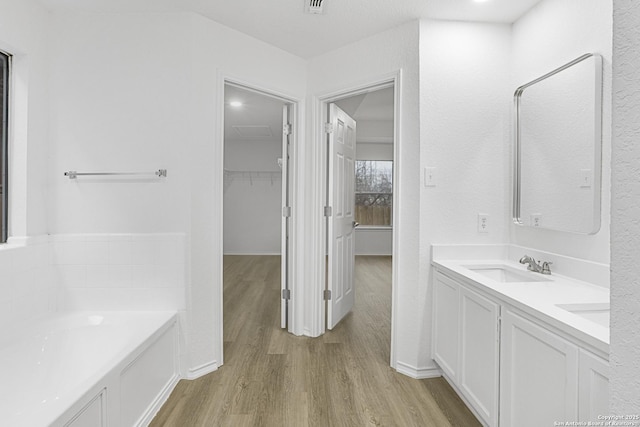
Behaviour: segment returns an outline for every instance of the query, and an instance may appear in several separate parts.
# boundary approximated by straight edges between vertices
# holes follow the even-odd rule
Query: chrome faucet
[[[542,274],[549,275],[551,274],[550,266],[553,262],[537,262],[534,258],[527,255],[525,255],[518,261],[522,264],[527,264],[527,270],[535,272]]]

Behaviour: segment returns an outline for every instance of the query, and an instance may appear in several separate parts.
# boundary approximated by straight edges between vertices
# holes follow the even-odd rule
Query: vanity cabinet
[[[579,397],[578,401],[579,409],[579,417],[580,421],[599,421],[598,416],[609,414],[608,401],[609,403],[609,365],[607,361],[584,350],[580,350],[579,359]]]
[[[434,293],[434,359],[486,425],[497,426],[499,373],[499,320],[500,306],[463,285],[441,274],[436,274]]]
[[[433,358],[448,377],[453,381],[457,380],[459,353],[459,291],[460,287],[458,283],[443,275],[437,273],[434,284],[433,307],[433,319],[434,323],[433,336],[434,341],[433,352]]]
[[[456,280],[436,270],[434,277],[433,310],[433,357],[451,384],[484,425],[495,427],[527,426],[538,427],[564,421],[598,421],[598,416],[608,414],[608,362],[589,351],[588,346],[568,333],[556,329],[531,314],[515,308],[495,295],[485,294],[481,287],[465,280]]]
[[[502,318],[500,402],[500,419],[503,426],[525,426],[537,427],[545,425],[552,425],[556,422],[578,419],[578,371],[579,351],[578,347],[559,336],[539,326],[510,310],[506,310]]]

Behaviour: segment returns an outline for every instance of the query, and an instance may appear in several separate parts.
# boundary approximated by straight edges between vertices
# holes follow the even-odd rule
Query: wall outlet
[[[424,186],[427,187],[435,187],[436,185],[436,168],[434,167],[425,167],[424,170]]]
[[[478,216],[478,232],[481,233],[488,233],[489,231],[489,224],[488,220],[489,216],[488,214],[479,213]]]
[[[541,225],[542,218],[542,214],[538,213],[536,213],[530,215],[530,225],[534,227],[540,227]]]

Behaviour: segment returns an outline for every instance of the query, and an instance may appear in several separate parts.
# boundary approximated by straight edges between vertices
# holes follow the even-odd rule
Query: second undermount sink
[[[500,264],[495,265],[465,265],[464,267],[475,273],[481,274],[490,279],[499,282],[506,283],[537,282],[546,282],[551,280],[537,273],[522,271],[506,265]]]
[[[556,306],[560,308],[576,315],[605,327],[609,327],[610,321],[610,307],[609,303],[579,303],[575,304],[557,304]]]

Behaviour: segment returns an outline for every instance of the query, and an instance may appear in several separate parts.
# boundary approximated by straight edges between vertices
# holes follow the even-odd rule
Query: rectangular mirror
[[[515,155],[513,216],[515,224],[583,234],[594,234],[600,229],[601,185],[602,105],[602,57],[597,54],[586,54],[517,89],[514,96],[515,112]]]

